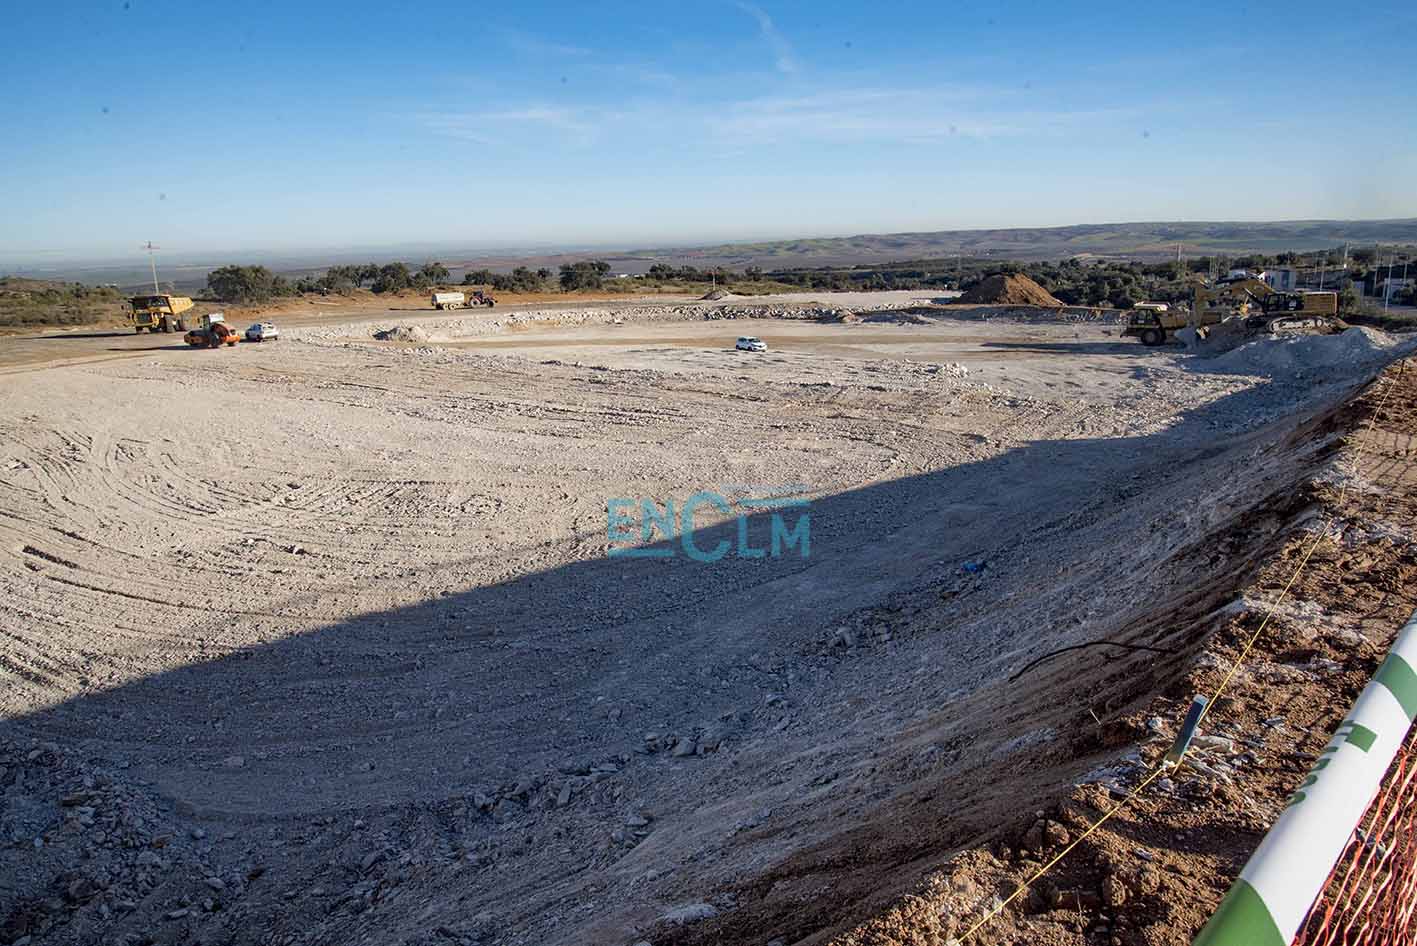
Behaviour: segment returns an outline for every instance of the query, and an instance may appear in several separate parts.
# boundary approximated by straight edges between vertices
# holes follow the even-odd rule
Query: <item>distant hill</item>
[[[1079,255],[1146,260],[1174,258],[1179,244],[1183,256],[1317,250],[1345,244],[1417,244],[1416,218],[1379,221],[1293,221],[1266,223],[1214,222],[1169,222],[1080,225],[1062,227],[940,231],[728,244],[685,249],[643,250],[624,255],[625,260],[673,263],[680,265],[777,268],[808,266],[842,266],[907,259],[938,258],[951,255],[990,256],[1028,261],[1060,259]]]
[[[15,277],[0,277],[0,332],[29,329],[37,326],[90,324],[119,317],[123,313],[122,296],[117,290],[71,283]]]
[[[229,263],[258,263],[290,278],[317,273],[339,263],[442,260],[452,271],[455,280],[468,270],[485,269],[506,273],[516,267],[549,268],[592,258],[608,261],[612,273],[643,274],[654,264],[740,270],[754,265],[766,270],[800,267],[843,267],[909,260],[936,260],[959,254],[969,257],[1039,261],[1081,256],[1150,261],[1174,258],[1179,243],[1183,256],[1307,251],[1353,244],[1417,244],[1417,218],[1376,221],[1192,222],[1125,223],[1039,228],[930,231],[628,250],[584,247],[537,251],[524,248],[493,251],[446,245],[339,251],[204,254],[202,258],[161,260],[159,266],[164,289],[190,293],[201,291],[208,271]],[[51,264],[15,268],[16,274],[99,285],[115,284],[124,291],[141,291],[151,284],[146,259],[138,258],[128,262]]]

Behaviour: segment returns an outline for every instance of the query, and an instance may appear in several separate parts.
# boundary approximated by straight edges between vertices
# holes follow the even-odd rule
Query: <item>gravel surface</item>
[[[1114,569],[1207,534],[1206,512],[1158,521],[1145,483],[1181,485],[1177,470],[1263,433],[1262,424],[1338,400],[1394,352],[1388,345],[1294,378],[1195,369],[1179,351],[1121,347],[1100,328],[998,326],[1000,338],[975,338],[985,327],[921,326],[918,339],[821,351],[809,339],[773,358],[739,359],[693,346],[556,343],[603,352],[601,362],[457,348],[448,343],[515,333],[530,322],[612,333],[635,322],[690,324],[723,317],[690,306],[419,320],[429,342],[376,341],[390,321],[294,330],[281,344],[170,353],[0,377],[0,533],[0,943],[621,943],[734,915],[726,885],[847,833],[858,818],[880,814],[897,785],[937,768],[992,727],[978,711],[952,720],[954,749],[919,738],[919,721],[995,684],[1042,644],[1064,644],[1133,605],[1133,589],[1105,580]],[[617,498],[679,504],[706,489],[734,500],[786,493],[810,500],[810,554],[768,554],[771,512],[701,508],[697,547],[730,549],[719,562],[694,561],[679,541],[651,543],[664,557],[607,556],[607,503]],[[748,316],[792,322],[825,315],[756,305]],[[827,330],[904,331],[900,326],[841,325]]]

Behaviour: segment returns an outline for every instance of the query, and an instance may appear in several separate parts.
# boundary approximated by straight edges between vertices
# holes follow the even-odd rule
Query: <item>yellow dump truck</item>
[[[183,314],[192,309],[194,304],[190,298],[170,295],[146,295],[129,298],[131,308],[130,321],[136,333],[140,333],[145,329],[151,333],[162,332],[185,331],[186,327]]]
[[[1125,337],[1137,337],[1144,345],[1153,346],[1161,345],[1174,336],[1174,332],[1194,322],[1191,313],[1174,308],[1164,303],[1143,302],[1135,304],[1126,317],[1121,334]],[[1200,313],[1194,324],[1210,324],[1221,321],[1219,313]]]

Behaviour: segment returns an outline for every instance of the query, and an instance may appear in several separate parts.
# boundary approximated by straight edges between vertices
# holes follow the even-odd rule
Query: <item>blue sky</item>
[[[448,243],[464,246],[639,245],[851,233],[1165,219],[1271,219],[1417,216],[1417,7],[1385,3],[1352,10],[1307,3],[1177,5],[905,2],[841,3],[824,0],[678,3],[202,2],[18,2],[9,6],[0,69],[1,260],[128,256],[147,238],[176,253]]]

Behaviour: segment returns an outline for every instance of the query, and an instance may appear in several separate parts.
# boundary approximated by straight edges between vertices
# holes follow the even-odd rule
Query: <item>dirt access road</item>
[[[978,340],[970,327],[921,326],[920,345],[981,350],[965,371],[866,347],[843,355],[836,328],[783,363],[745,358],[709,371],[679,359],[704,353],[668,344],[647,355],[595,344],[607,363],[566,364],[442,345],[375,343],[364,326],[218,352],[169,352],[0,376],[0,942],[65,943],[666,943],[722,921],[722,942],[817,941],[872,912],[897,880],[845,898],[782,866],[812,850],[839,864],[858,825],[894,815],[904,793],[931,784],[931,805],[951,814],[936,843],[960,843],[991,830],[1032,783],[1002,798],[991,786],[1059,748],[1061,707],[1013,717],[1007,674],[1046,649],[1107,634],[1146,605],[1119,575],[1145,574],[1263,496],[1294,458],[1275,447],[1291,418],[1340,399],[1393,352],[1388,342],[1360,335],[1272,378],[1242,357],[1198,369],[1181,356],[1052,330],[998,327],[1058,364],[1011,377],[1047,358]],[[736,501],[786,491],[810,501],[810,544],[769,555],[772,512],[745,506],[700,511],[693,544],[727,553],[707,563],[656,533],[650,558],[608,555],[607,508],[614,499],[679,504],[706,490]],[[795,907],[773,914],[747,908],[764,888]],[[1216,485],[1217,503],[1195,504],[1196,479]]]
[[[0,337],[0,373],[48,365],[77,364],[128,357],[139,357],[157,352],[186,350],[180,334],[136,334],[130,329],[84,328]],[[228,319],[242,329],[252,321],[275,321],[283,330],[368,320],[408,324],[447,316],[430,308],[426,296],[406,296],[389,303],[365,292],[356,300],[337,301],[305,300],[246,311],[242,306],[230,310]],[[879,292],[800,293],[752,297],[733,296],[721,305],[801,304],[816,301],[839,306],[878,306],[901,305],[957,295],[951,292],[887,291]],[[499,317],[515,312],[577,310],[593,304],[596,308],[621,309],[649,304],[660,305],[693,301],[694,297],[658,294],[650,296],[616,296],[590,300],[579,296],[569,301],[539,298],[528,302],[503,301],[493,309],[463,310],[468,316]],[[206,312],[218,307],[204,303],[195,311]]]
[[[1115,326],[962,322],[942,319],[934,324],[821,324],[816,322],[750,318],[720,321],[593,325],[569,329],[558,325],[527,325],[508,332],[482,338],[432,340],[440,346],[626,369],[644,369],[726,377],[751,369],[752,375],[800,383],[849,381],[867,384],[886,366],[902,370],[939,371],[980,384],[1005,386],[1010,390],[1031,395],[1060,395],[1070,390],[1078,397],[1099,403],[1128,393],[1126,382],[1143,366],[1175,363],[1167,354],[1155,360],[1133,340],[1120,337]],[[769,345],[766,353],[745,353],[734,348],[738,336],[759,336]]]
[[[136,333],[130,329],[81,327],[72,329],[0,337],[0,373],[29,370],[39,367],[90,363],[121,358],[141,357],[160,352],[187,350],[180,333],[164,334]],[[414,308],[421,300],[402,300],[392,306],[344,305],[336,303],[308,303],[285,311],[277,310],[253,315],[232,313],[230,320],[242,330],[253,321],[274,320],[282,329],[344,323],[354,318],[406,321],[440,314],[425,306]],[[583,300],[565,303],[530,302],[499,305],[497,312],[535,309],[574,308],[586,305]],[[610,306],[630,305],[646,300],[626,299],[597,303]],[[212,310],[215,306],[203,305],[201,311]],[[653,301],[666,301],[662,296]]]

